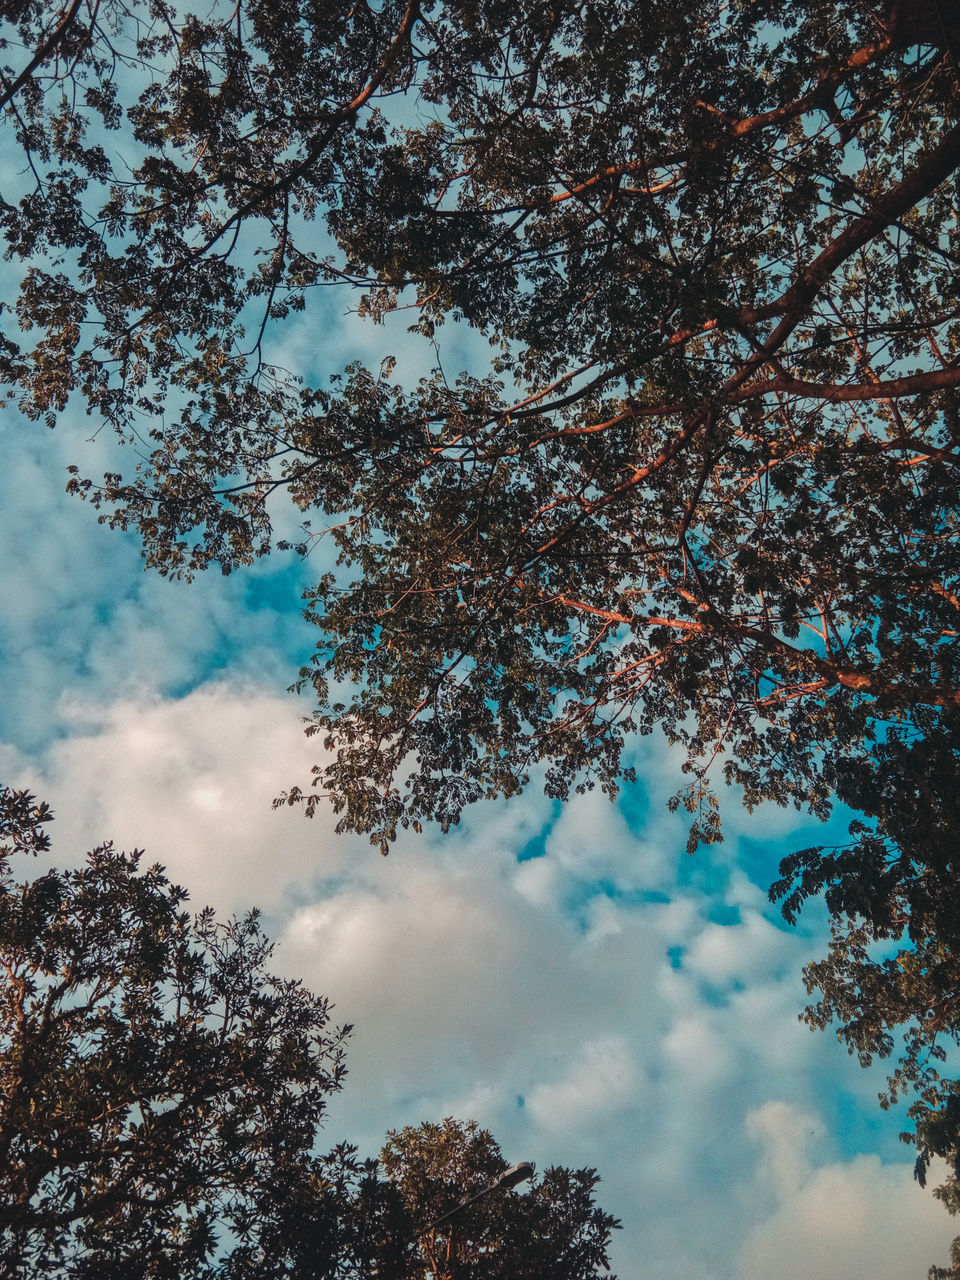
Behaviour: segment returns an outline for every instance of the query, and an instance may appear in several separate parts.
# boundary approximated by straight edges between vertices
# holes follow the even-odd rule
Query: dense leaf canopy
[[[473,1122],[460,1123],[448,1118],[441,1124],[425,1124],[390,1133],[381,1155],[381,1167],[396,1187],[411,1221],[421,1226],[421,1264],[410,1273],[413,1280],[541,1280],[594,1280],[601,1276],[614,1280],[606,1268],[610,1234],[620,1224],[594,1204],[593,1192],[599,1179],[593,1169],[550,1168],[527,1189],[512,1191],[496,1185],[508,1166],[491,1134]]]
[[[9,260],[21,264],[18,303],[9,313],[3,371],[29,413],[55,415],[73,391],[139,447],[139,474],[74,484],[142,531],[149,559],[168,573],[238,563],[268,546],[267,494],[282,485],[314,520],[335,518],[343,565],[318,583],[309,608],[323,632],[312,676],[334,760],[317,778],[352,826],[387,841],[398,822],[428,816],[452,823],[469,800],[519,789],[538,765],[558,795],[576,779],[616,787],[623,741],[658,724],[686,744],[698,777],[719,751],[749,799],[804,800],[820,812],[830,791],[822,760],[860,750],[880,722],[957,708],[956,181],[960,147],[952,30],[936,5],[895,10],[827,0],[728,4],[457,5],[241,5],[202,21],[170,8],[75,2],[54,25],[44,5],[22,4],[7,50],[5,116],[27,163],[3,210]],[[428,334],[449,316],[463,318],[492,341],[495,369],[403,389],[395,375],[355,368],[340,382],[300,388],[260,361],[262,329],[317,286],[344,278],[368,283],[363,306],[375,314],[406,304]]]
[[[0,959],[5,977],[0,992],[0,1273],[7,1276],[118,1278],[135,1275],[154,1280],[290,1277],[343,1278],[372,1275],[372,1258],[399,1280],[405,1253],[394,1200],[371,1165],[362,1166],[346,1146],[320,1157],[313,1149],[329,1095],[341,1088],[345,1029],[330,1028],[327,1004],[294,982],[272,979],[265,967],[270,950],[254,917],[218,925],[209,909],[193,919],[182,909],[184,895],[155,868],[103,845],[79,869],[15,884],[9,858],[32,843],[35,825],[51,816],[27,794],[0,790]]]

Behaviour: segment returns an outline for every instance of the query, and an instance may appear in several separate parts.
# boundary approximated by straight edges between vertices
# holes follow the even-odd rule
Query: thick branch
[[[855,220],[833,239],[801,273],[782,297],[784,317],[764,343],[761,351],[768,356],[779,349],[838,266],[917,204],[951,175],[960,163],[960,123],[948,131],[931,151],[922,156],[919,162],[891,189],[877,198],[868,212]]]
[[[823,400],[832,403],[896,399],[960,385],[960,367],[951,367],[889,380],[858,384],[835,384],[811,382],[784,374],[765,382],[748,384],[728,398],[732,401],[740,401],[770,394],[779,393]]]
[[[0,95],[0,111],[4,108],[16,95],[29,79],[37,68],[46,60],[61,41],[71,26],[83,0],[73,0],[63,18],[37,50],[26,68],[20,73],[15,82]]]

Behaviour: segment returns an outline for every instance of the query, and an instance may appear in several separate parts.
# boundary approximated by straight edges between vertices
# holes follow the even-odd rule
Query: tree
[[[519,790],[540,767],[554,795],[580,784],[617,788],[624,742],[656,725],[686,746],[695,781],[686,800],[699,811],[718,755],[751,804],[766,798],[827,809],[829,768],[897,724],[949,715],[958,705],[957,652],[955,182],[960,153],[954,23],[946,6],[794,0],[772,12],[758,0],[625,6],[614,0],[569,5],[387,4],[380,7],[240,4],[202,21],[168,7],[74,2],[56,21],[41,4],[14,7],[21,60],[6,67],[5,116],[27,161],[20,201],[4,206],[9,255],[24,266],[3,369],[28,412],[52,416],[74,391],[124,435],[147,441],[138,476],[71,483],[142,533],[149,560],[166,573],[237,564],[269,546],[268,494],[283,486],[306,512],[335,521],[342,566],[322,577],[307,604],[323,635],[308,680],[319,698],[315,725],[336,756],[316,777],[350,826],[386,844],[401,821],[455,821],[469,801]],[[375,315],[409,304],[424,334],[459,316],[494,343],[493,370],[402,390],[386,368],[300,389],[261,362],[263,329],[319,285],[343,278],[369,286],[361,307]],[[388,119],[392,94],[420,104],[417,120]],[[716,819],[708,807],[694,834],[713,839]],[[309,225],[324,216],[333,246]]]
[[[342,1145],[323,1157],[314,1150],[328,1095],[341,1087],[346,1028],[330,1028],[328,1004],[295,982],[271,978],[265,967],[270,952],[255,915],[220,925],[208,909],[192,919],[181,908],[186,895],[155,868],[105,845],[93,851],[80,870],[47,873],[20,885],[11,879],[11,854],[44,848],[49,810],[24,792],[0,789],[0,963],[0,1271],[5,1276],[170,1278],[291,1277],[403,1277],[410,1248],[399,1234],[396,1202],[370,1162],[357,1162],[354,1149]]]
[[[842,857],[811,851],[784,867],[785,902],[822,889],[837,912],[837,949],[811,979],[827,983],[821,1017],[871,1021],[864,1052],[914,1016],[941,973],[945,1026],[954,1026],[941,949],[951,950],[956,814],[940,804],[922,842],[911,829],[917,794],[956,794],[960,688],[958,172],[960,165],[960,30],[948,0],[662,0],[503,5],[494,0],[345,6],[243,2],[198,19],[166,5],[74,0],[60,16],[26,0],[8,8],[16,33],[0,101],[27,166],[3,213],[9,253],[22,272],[0,372],[28,412],[52,420],[72,393],[141,449],[139,472],[71,480],[113,522],[140,530],[148,561],[167,574],[238,565],[269,548],[268,498],[284,487],[308,518],[303,548],[328,531],[340,556],[306,600],[321,639],[302,680],[318,699],[313,726],[330,754],[309,785],[286,795],[310,812],[328,795],[346,828],[367,832],[385,851],[401,823],[455,823],[469,802],[519,791],[541,772],[551,796],[632,777],[624,746],[657,727],[686,749],[693,844],[719,837],[713,777],[740,784],[748,806],[765,799],[826,815],[837,796],[865,815]],[[492,365],[404,388],[392,363],[298,383],[262,363],[265,328],[336,280],[365,289],[359,307],[377,319],[402,306],[434,342],[446,320],[462,320],[491,342]],[[905,937],[901,973],[869,961],[868,943]],[[942,1093],[930,1115],[950,1116]]]
[[[472,1121],[458,1122],[448,1117],[442,1124],[427,1123],[390,1133],[380,1156],[382,1169],[399,1191],[414,1236],[419,1232],[423,1260],[410,1272],[411,1280],[541,1280],[584,1280],[607,1275],[607,1254],[611,1232],[620,1224],[594,1204],[593,1191],[599,1180],[593,1169],[550,1168],[524,1194],[501,1188],[482,1195],[508,1167],[492,1135]],[[460,1203],[476,1196],[472,1204],[451,1214]]]
[[[417,1280],[444,1242],[458,1276],[586,1280],[604,1273],[610,1232],[618,1224],[593,1204],[594,1171],[553,1168],[523,1197],[501,1192],[457,1216],[443,1232],[429,1229],[434,1218],[506,1168],[492,1136],[472,1122],[427,1125],[390,1134],[378,1165],[344,1143],[323,1155],[316,1149],[328,1096],[341,1088],[348,1026],[331,1028],[328,1003],[294,982],[273,978],[266,969],[271,950],[255,914],[220,924],[208,908],[192,918],[182,908],[186,895],[156,867],[141,868],[142,857],[101,846],[76,871],[49,871],[19,885],[12,880],[11,857],[48,850],[51,810],[26,792],[0,788],[0,1274],[76,1280],[241,1280]]]

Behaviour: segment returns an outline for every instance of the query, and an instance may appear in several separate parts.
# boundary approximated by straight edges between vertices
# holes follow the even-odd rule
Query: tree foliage
[[[427,1123],[390,1133],[380,1156],[382,1169],[397,1188],[411,1224],[411,1235],[419,1230],[423,1261],[411,1271],[411,1280],[509,1280],[589,1280],[609,1276],[607,1256],[611,1232],[620,1224],[594,1204],[594,1190],[599,1180],[593,1169],[550,1168],[525,1191],[496,1189],[482,1195],[508,1167],[492,1135],[472,1121],[462,1123],[448,1118],[440,1124]],[[474,1202],[451,1214],[461,1202],[470,1200]]]
[[[328,1098],[341,1088],[348,1026],[332,1028],[328,1004],[295,981],[276,979],[266,969],[271,950],[255,915],[218,924],[209,908],[192,917],[182,908],[186,895],[155,866],[143,869],[140,856],[99,846],[78,870],[46,872],[20,884],[12,879],[12,857],[45,851],[51,811],[26,792],[0,788],[0,1275],[66,1280],[280,1280],[494,1280],[498,1277],[586,1280],[607,1276],[607,1246],[616,1221],[594,1204],[595,1171],[552,1168],[522,1197],[501,1188],[435,1229],[433,1220],[497,1178],[507,1168],[491,1135],[469,1120],[391,1132],[379,1161],[362,1159],[345,1143],[322,1155],[317,1144]]]
[[[20,265],[20,293],[6,335],[4,374],[29,413],[55,415],[73,392],[140,446],[139,474],[72,483],[143,534],[148,558],[166,573],[239,563],[269,546],[268,494],[282,486],[315,521],[335,520],[341,567],[321,578],[307,605],[323,636],[307,678],[319,698],[315,726],[335,755],[315,779],[352,827],[388,842],[399,821],[456,821],[466,802],[519,789],[542,767],[552,794],[595,783],[616,789],[624,741],[657,725],[688,748],[696,809],[709,763],[719,754],[748,797],[827,808],[830,766],[869,747],[877,725],[957,707],[956,180],[960,140],[953,22],[946,7],[793,0],[785,5],[595,2],[515,9],[495,3],[345,6],[239,4],[203,20],[168,7],[74,2],[56,22],[43,5],[17,5],[7,49],[5,119],[25,159],[20,198],[4,205],[9,258]],[[261,362],[263,329],[321,285],[345,278],[366,287],[362,307],[376,317],[405,304],[427,335],[453,316],[491,341],[494,369],[402,388],[395,371],[355,369],[301,388]]]
[[[185,895],[156,868],[142,869],[139,854],[123,855],[107,844],[93,851],[80,870],[47,872],[21,885],[13,881],[9,858],[35,842],[35,823],[51,817],[31,796],[5,788],[0,792],[3,838],[0,851],[0,1264],[2,1275],[69,1278],[142,1276],[150,1280],[371,1276],[402,1277],[408,1249],[398,1231],[397,1206],[371,1163],[364,1166],[346,1146],[321,1157],[314,1149],[328,1096],[341,1088],[345,1028],[330,1027],[328,1004],[295,982],[272,978],[265,967],[271,951],[254,916],[219,924],[208,909],[192,919],[182,908]]]

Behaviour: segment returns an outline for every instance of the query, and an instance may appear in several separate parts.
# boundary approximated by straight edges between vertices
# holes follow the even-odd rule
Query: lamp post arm
[[[420,1231],[419,1235],[424,1235],[432,1231],[472,1204],[494,1191],[510,1189],[519,1183],[532,1177],[535,1171],[532,1163],[524,1161],[516,1164],[503,1171],[492,1183],[456,1205]]]

